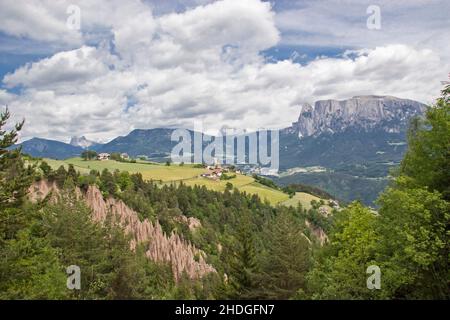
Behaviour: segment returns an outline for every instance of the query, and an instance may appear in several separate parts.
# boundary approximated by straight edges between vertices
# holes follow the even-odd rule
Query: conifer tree
[[[231,265],[230,282],[232,289],[231,298],[244,299],[252,298],[257,287],[257,282],[256,275],[258,272],[258,267],[255,246],[255,241],[253,233],[251,221],[248,212],[244,211],[241,217],[237,228],[236,239],[230,265]]]
[[[260,281],[262,290],[261,297],[268,299],[288,299],[293,297],[300,290],[305,290],[306,285],[306,274],[309,268],[310,260],[310,249],[309,241],[303,233],[303,227],[292,215],[288,210],[283,210],[270,222],[265,233],[264,242],[266,248],[266,252],[263,256],[262,269]]]
[[[18,137],[18,133],[23,127],[24,121],[16,124],[12,130],[6,132],[5,127],[10,117],[10,114],[7,108],[4,112],[0,113],[0,210],[7,207],[16,207],[21,204],[31,182],[31,178],[25,168],[20,148],[11,150],[11,148],[17,141]]]

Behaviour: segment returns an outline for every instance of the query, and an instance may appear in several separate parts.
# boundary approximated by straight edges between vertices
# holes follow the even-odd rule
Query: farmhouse
[[[97,156],[97,160],[109,160],[110,158],[110,154],[108,153],[99,153]]]
[[[120,155],[122,159],[129,159],[129,155],[126,153],[121,153],[121,155]]]
[[[329,211],[326,207],[322,206],[318,209],[318,212],[324,216],[328,216],[329,215]]]
[[[224,171],[224,169],[220,168],[221,167],[215,168],[208,167],[208,171],[205,173],[201,174],[201,177],[203,177],[215,180],[219,179],[222,175]]]
[[[222,175],[223,171],[223,169],[221,168],[217,168],[213,170],[212,171],[211,175],[213,176],[220,177]]]
[[[329,203],[331,207],[339,208],[339,202],[337,200],[331,199],[330,198]]]

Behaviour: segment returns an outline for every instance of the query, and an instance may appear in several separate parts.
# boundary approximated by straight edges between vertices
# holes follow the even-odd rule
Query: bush
[[[237,177],[236,176],[235,174],[231,175],[228,175],[224,173],[220,176],[220,180],[230,180]]]

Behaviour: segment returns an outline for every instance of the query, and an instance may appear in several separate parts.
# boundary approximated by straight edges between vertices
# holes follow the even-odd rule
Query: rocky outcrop
[[[149,246],[146,252],[147,257],[154,261],[166,262],[170,263],[176,280],[178,280],[184,271],[191,279],[199,278],[211,272],[217,272],[214,268],[205,262],[205,253],[198,249],[188,242],[181,239],[179,235],[174,233],[167,235],[163,232],[161,227],[158,221],[153,223],[147,219],[140,221],[137,213],[126,205],[123,201],[112,198],[104,199],[100,190],[94,186],[90,186],[84,195],[80,190],[76,191],[79,196],[85,200],[87,205],[92,209],[92,217],[94,221],[103,222],[109,213],[116,217],[126,233],[131,235],[130,249],[134,250],[138,244],[144,243]],[[43,180],[34,184],[30,189],[30,198],[35,201],[44,198],[52,191],[54,196],[59,192],[57,186],[52,183]],[[188,222],[198,227],[200,222],[196,220],[191,220],[185,217]],[[53,196],[53,201],[57,198]]]
[[[320,245],[324,245],[328,240],[328,237],[322,228],[314,226],[314,225],[307,220],[305,220],[305,226],[310,229],[310,230],[315,237],[316,237],[320,244]]]
[[[297,132],[300,138],[315,135],[326,132],[332,133],[344,131],[349,128],[367,131],[374,128],[379,128],[386,132],[399,132],[408,125],[408,122],[411,117],[422,114],[425,110],[425,105],[416,101],[388,96],[356,96],[350,99],[341,101],[335,100],[323,100],[315,102],[314,107],[308,104],[303,105],[298,121],[293,124],[291,130]]]
[[[73,136],[71,139],[69,144],[73,146],[82,147],[80,148],[86,149],[86,148],[98,145],[96,142],[89,140],[84,136],[79,137]]]
[[[192,231],[193,231],[201,227],[201,223],[199,219],[192,217],[187,217],[183,215],[180,216],[175,219],[179,222],[183,223],[188,226],[189,230]]]

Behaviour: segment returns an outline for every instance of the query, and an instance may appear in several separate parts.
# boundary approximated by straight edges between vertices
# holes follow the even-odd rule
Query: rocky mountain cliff
[[[84,136],[79,137],[73,136],[71,139],[69,144],[73,146],[80,147],[84,149],[86,149],[86,148],[98,145],[96,142],[89,140]]]
[[[304,105],[297,122],[280,132],[280,170],[293,173],[275,179],[277,183],[284,185],[299,183],[313,186],[323,189],[337,198],[347,201],[360,200],[367,205],[373,205],[378,195],[388,184],[390,170],[399,164],[407,148],[407,128],[412,117],[423,115],[427,107],[423,104],[416,101],[388,96],[371,96],[358,96],[345,100],[327,100],[317,101],[314,106]],[[322,172],[310,172],[306,169],[319,167]]]
[[[297,132],[300,138],[317,135],[327,132],[331,133],[342,132],[349,128],[367,131],[371,129],[377,128],[390,133],[397,133],[407,126],[409,119],[414,116],[423,113],[425,109],[425,105],[416,101],[388,96],[356,96],[350,99],[341,101],[335,100],[323,100],[315,102],[314,107],[308,104],[303,105],[298,121],[292,124],[292,129]]]
[[[348,201],[357,199],[372,205],[378,194],[388,183],[390,170],[399,164],[407,148],[406,132],[411,118],[424,113],[426,106],[420,102],[388,96],[368,96],[358,96],[345,100],[327,100],[317,101],[313,106],[303,105],[298,121],[291,126],[280,131],[279,142],[279,168],[282,173],[294,173],[282,176],[276,181],[283,185],[298,183],[315,186],[325,190],[337,198]],[[170,155],[171,150],[178,142],[170,140],[173,129],[137,129],[122,137],[118,137],[105,144],[100,144],[89,148],[98,152],[127,152],[132,158],[143,154],[153,161],[165,162]],[[20,144],[24,152],[36,157],[47,157],[61,159],[78,156],[84,149],[55,141],[33,138]],[[318,166],[321,172],[310,172],[312,167],[315,171]],[[190,131],[192,139],[194,133]]]
[[[126,233],[131,235],[130,249],[134,250],[137,244],[148,243],[148,247],[146,254],[149,259],[156,261],[167,262],[171,264],[174,275],[177,281],[184,271],[192,280],[201,277],[211,272],[217,272],[212,266],[205,262],[205,253],[184,240],[177,234],[173,233],[166,235],[162,230],[161,226],[157,220],[154,224],[147,219],[140,221],[137,213],[126,205],[123,201],[112,198],[104,199],[99,189],[94,186],[90,186],[85,194],[77,188],[76,193],[80,198],[84,199],[86,203],[92,210],[92,220],[100,222],[105,221],[108,213],[112,213],[114,217],[116,217]],[[33,184],[30,188],[30,198],[35,201],[44,198],[51,192],[53,192],[54,200],[58,199],[55,196],[59,191],[55,183],[52,183],[42,180]],[[200,221],[182,216],[190,226],[195,228],[201,226]]]

